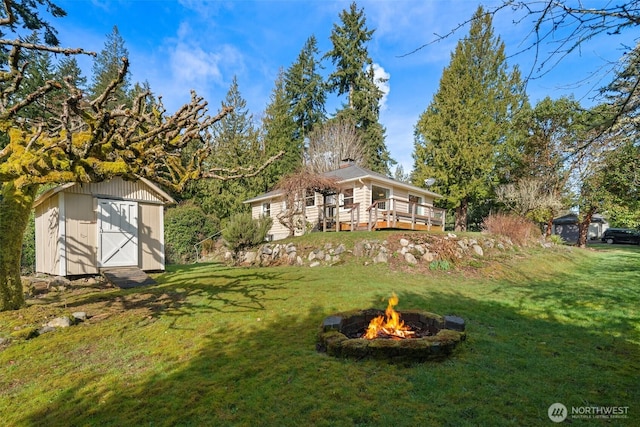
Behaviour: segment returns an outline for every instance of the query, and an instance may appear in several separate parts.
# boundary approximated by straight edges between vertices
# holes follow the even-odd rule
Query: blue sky
[[[98,52],[103,48],[107,35],[117,26],[129,52],[133,82],[148,81],[156,95],[162,95],[165,106],[171,113],[189,100],[191,88],[209,100],[211,114],[216,113],[228,90],[233,76],[237,76],[240,91],[254,117],[259,118],[267,104],[279,69],[291,66],[309,36],[315,35],[322,55],[331,48],[329,38],[334,23],[339,23],[339,13],[350,6],[351,1],[251,0],[228,1],[170,0],[119,1],[115,0],[58,0],[57,4],[67,11],[68,16],[54,21],[63,47],[79,47]],[[370,56],[388,80],[380,121],[386,128],[386,143],[392,155],[408,172],[412,169],[413,131],[419,116],[428,106],[437,90],[442,71],[449,63],[451,53],[458,39],[468,34],[468,26],[458,30],[454,35],[407,56],[403,55],[435,39],[435,34],[446,34],[473,14],[480,2],[473,0],[430,1],[410,0],[374,0],[356,2],[365,11],[367,26],[376,30],[368,47]],[[621,42],[631,43],[633,35],[625,34],[597,38],[569,56],[542,77],[529,81],[528,91],[532,104],[548,95],[553,98],[572,94],[585,105],[591,105],[591,91],[607,82],[602,72],[622,55]],[[494,30],[505,43],[509,66],[518,65],[525,75],[533,69],[533,59],[531,52],[514,55],[530,42],[531,18],[516,25],[512,10],[503,10],[494,19]],[[91,58],[81,58],[79,62],[87,77],[91,75]],[[331,115],[342,100],[331,99],[326,108]],[[325,73],[331,72],[332,63],[324,61]],[[542,53],[551,49],[552,45],[542,45]],[[594,7],[607,2],[592,1]]]

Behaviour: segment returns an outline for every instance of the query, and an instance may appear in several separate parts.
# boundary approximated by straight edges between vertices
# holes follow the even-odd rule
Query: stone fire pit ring
[[[466,339],[465,322],[462,318],[455,316],[442,316],[432,313],[416,310],[398,311],[404,323],[417,332],[419,337],[415,338],[399,339],[377,338],[372,340],[360,338],[373,318],[384,315],[384,311],[376,309],[368,309],[343,313],[339,313],[326,317],[323,321],[318,334],[317,350],[335,357],[362,359],[368,358],[375,359],[385,359],[391,361],[418,362],[443,360],[452,353],[457,344]]]

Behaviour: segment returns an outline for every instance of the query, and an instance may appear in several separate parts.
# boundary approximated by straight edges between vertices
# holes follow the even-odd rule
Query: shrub
[[[167,262],[171,264],[184,263],[196,260],[198,255],[194,247],[195,244],[209,237],[219,230],[219,221],[213,215],[207,215],[200,207],[188,202],[172,208],[167,209],[165,216],[165,250]]]
[[[548,237],[548,240],[552,243],[556,245],[562,245],[566,243],[564,240],[560,235],[553,234]]]
[[[253,219],[250,213],[239,213],[230,217],[222,233],[227,246],[236,253],[244,248],[256,245],[264,241],[272,224],[272,217],[263,217],[259,219]]]
[[[540,231],[536,224],[526,218],[518,216],[506,214],[492,214],[485,218],[483,222],[483,230],[492,234],[502,235],[508,237],[514,244],[521,245],[525,245],[531,240],[540,236]]]

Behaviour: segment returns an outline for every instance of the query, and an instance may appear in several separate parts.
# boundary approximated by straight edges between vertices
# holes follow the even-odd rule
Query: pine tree
[[[65,57],[60,60],[56,67],[56,71],[55,72],[59,79],[69,78],[72,85],[77,88],[82,90],[86,89],[87,82],[87,78],[83,75],[81,70],[75,57]]]
[[[13,96],[17,99],[23,99],[39,88],[44,86],[46,82],[54,78],[54,67],[51,53],[43,51],[29,50],[24,53],[24,58],[26,66],[23,73],[23,78],[18,90]],[[56,90],[36,100],[22,111],[22,116],[31,119],[35,117],[48,116],[52,114],[51,110],[52,100],[55,96]],[[25,38],[25,42],[36,45],[40,43],[39,35],[35,32]]]
[[[349,10],[343,10],[340,15],[341,25],[334,24],[330,38],[334,48],[325,54],[325,58],[330,58],[336,69],[328,78],[328,88],[339,96],[347,95],[347,102],[342,110],[338,111],[337,116],[342,120],[353,121],[360,132],[366,148],[366,166],[377,172],[389,174],[389,166],[395,162],[391,158],[385,144],[385,129],[379,122],[379,104],[383,95],[376,83],[373,66],[373,62],[369,55],[366,45],[370,41],[375,30],[369,30],[366,26],[366,20],[363,9],[358,10],[356,3],[352,3]]]
[[[253,118],[246,106],[246,102],[240,92],[236,76],[235,75],[222,105],[222,109],[232,106],[233,110],[211,128],[213,141],[212,154],[205,163],[205,167],[214,166],[228,170],[232,170],[244,167],[264,157],[264,151],[259,142],[259,133],[253,122]],[[259,177],[253,177],[227,181],[214,180],[200,181],[194,184],[191,189],[191,193],[207,214],[213,214],[219,219],[224,219],[247,208],[243,201],[260,193],[263,188],[259,184]]]
[[[293,172],[300,167],[302,160],[302,139],[296,137],[300,129],[296,124],[290,112],[291,102],[286,88],[285,75],[281,69],[270,98],[270,102],[265,111],[262,121],[262,127],[264,155],[268,158],[282,151],[286,152],[283,157],[268,168],[263,175],[262,189],[268,192],[283,177]]]
[[[95,98],[105,90],[111,82],[116,79],[121,68],[123,58],[128,58],[129,54],[125,46],[125,42],[120,34],[117,26],[114,26],[111,34],[108,34],[104,47],[94,60],[92,71],[92,82],[89,88],[89,92],[90,98]],[[108,101],[108,105],[131,105],[131,99],[129,96],[130,80],[129,73],[127,73],[122,84]]]
[[[286,94],[290,99],[290,113],[296,125],[294,136],[297,140],[302,141],[309,135],[315,125],[322,123],[326,116],[325,111],[326,93],[322,76],[318,73],[321,68],[320,62],[316,59],[318,52],[316,37],[312,35],[307,40],[296,61],[286,72],[284,76]]]
[[[503,42],[493,34],[491,16],[480,7],[474,15],[469,35],[458,43],[452,55],[450,64],[443,72],[439,88],[427,110],[421,115],[415,129],[413,182],[422,182],[428,178],[436,178],[434,190],[444,195],[447,206],[456,209],[455,229],[459,231],[467,230],[467,214],[470,203],[483,201],[499,181],[497,170],[500,153],[509,140],[511,115],[526,101],[518,73],[508,74]]]

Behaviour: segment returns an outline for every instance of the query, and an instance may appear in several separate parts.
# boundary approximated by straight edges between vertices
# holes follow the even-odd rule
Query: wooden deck
[[[444,231],[445,210],[427,205],[389,199],[375,201],[368,207],[363,216],[358,204],[338,208],[334,205],[325,205],[321,210],[324,214],[319,220],[319,229],[323,231],[346,231],[396,229],[409,230],[420,230],[424,231],[437,230]]]

